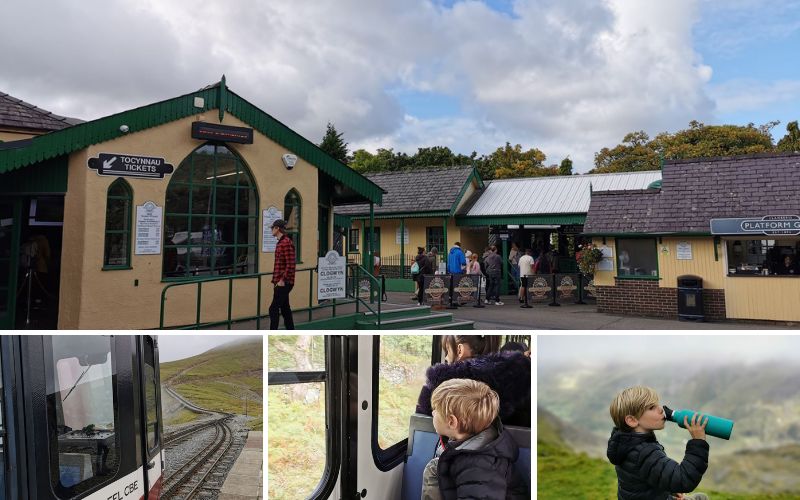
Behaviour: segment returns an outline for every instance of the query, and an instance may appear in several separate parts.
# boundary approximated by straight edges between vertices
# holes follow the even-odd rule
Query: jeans
[[[500,298],[499,296],[500,274],[489,274],[487,277],[487,284],[486,299],[490,301],[494,300],[499,302]]]
[[[274,292],[273,299],[269,308],[270,326],[270,330],[277,330],[279,325],[279,313],[283,315],[284,321],[284,325],[287,330],[293,330],[294,328],[292,313],[289,302],[289,294],[293,288],[293,284],[286,284],[283,286],[274,286]]]

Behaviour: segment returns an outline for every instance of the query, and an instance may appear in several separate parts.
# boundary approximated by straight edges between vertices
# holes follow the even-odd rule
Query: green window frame
[[[109,187],[107,191],[107,198],[104,243],[103,270],[112,270],[131,269],[131,244],[133,192],[129,183],[122,178],[117,178]]]
[[[430,251],[433,246],[437,247],[438,253],[444,256],[447,249],[445,248],[444,237],[444,228],[441,226],[428,226],[426,229],[426,251]]]
[[[298,191],[293,188],[286,195],[284,201],[284,218],[287,222],[286,229],[287,236],[291,238],[295,247],[296,263],[302,263],[301,246],[302,200]]]
[[[660,280],[660,271],[658,265],[658,246],[657,239],[653,237],[644,237],[640,238],[615,238],[616,278],[621,279],[648,280]],[[627,267],[621,266],[622,252],[630,249],[626,248],[629,243],[635,246],[632,249],[638,250],[634,254],[628,253],[630,260]],[[650,267],[651,262],[647,262],[647,257],[642,258],[642,251],[648,251],[652,247],[652,270]],[[623,269],[628,270],[623,273]]]
[[[172,175],[166,190],[162,274],[163,281],[185,280],[212,275],[254,274],[258,272],[258,233],[259,200],[256,186],[247,166],[236,153],[221,143],[209,142],[197,148],[184,159]]]

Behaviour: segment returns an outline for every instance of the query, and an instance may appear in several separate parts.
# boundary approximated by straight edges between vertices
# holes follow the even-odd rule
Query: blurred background
[[[698,491],[713,493],[713,499],[777,499],[800,498],[800,337],[763,335],[735,336],[666,335],[594,336],[538,336],[538,498],[616,498],[616,473],[605,457],[607,441],[613,426],[609,413],[609,405],[616,394],[624,388],[640,384],[652,387],[659,393],[662,403],[673,409],[692,409],[735,420],[731,441],[710,437],[710,464]],[[668,422],[665,429],[655,434],[671,459],[681,461],[689,432]]]

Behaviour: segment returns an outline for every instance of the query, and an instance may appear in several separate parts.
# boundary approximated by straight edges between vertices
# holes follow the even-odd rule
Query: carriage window
[[[378,444],[381,449],[386,449],[408,437],[409,418],[414,412],[419,394],[426,380],[425,373],[431,362],[432,336],[409,335],[405,336],[386,335],[379,338],[379,389],[377,405],[378,411],[377,427],[378,431]]]
[[[51,481],[53,489],[60,498],[71,498],[113,479],[119,467],[119,444],[116,432],[116,390],[113,382],[116,372],[112,351],[112,336],[51,336],[46,345],[48,358],[45,363],[46,381],[47,416],[50,439],[50,453]]]
[[[147,420],[146,422],[148,451],[152,452],[156,447],[159,441],[158,431],[157,394],[158,387],[157,386],[155,357],[153,341],[152,337],[144,336],[144,367],[146,402],[145,400]]]
[[[323,478],[326,462],[326,421],[325,398],[326,385],[324,381],[325,359],[325,341],[323,336],[269,336],[268,342],[270,383],[268,391],[268,438],[269,498],[293,499],[309,497]],[[274,383],[274,379],[282,379],[278,386]]]

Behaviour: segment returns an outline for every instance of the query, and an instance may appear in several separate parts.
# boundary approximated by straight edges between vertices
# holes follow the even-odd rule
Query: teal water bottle
[[[712,436],[728,440],[731,436],[734,424],[732,420],[727,419],[687,409],[672,410],[666,406],[663,407],[666,417],[666,419],[672,421],[684,429],[684,416],[689,423],[695,414],[700,414],[708,420],[705,430],[706,434]]]

